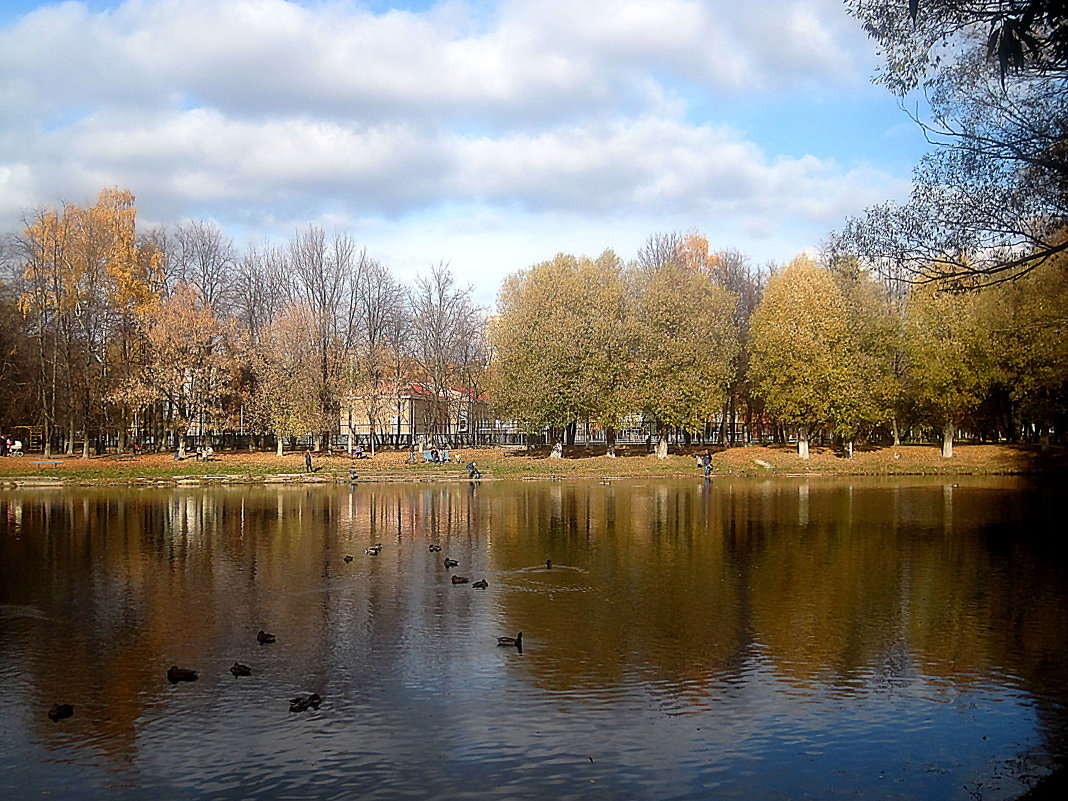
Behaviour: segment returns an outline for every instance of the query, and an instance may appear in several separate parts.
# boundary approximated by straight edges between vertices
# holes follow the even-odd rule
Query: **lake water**
[[[1068,560],[1063,531],[1068,505],[1057,482],[1005,478],[808,480],[732,481],[687,481],[416,483],[344,486],[28,489],[0,493],[0,798],[478,798],[999,799],[1016,797],[1064,756],[1068,733]],[[171,684],[165,675],[171,665],[199,670],[199,681]],[[290,698],[315,692],[322,706],[291,713]],[[56,702],[73,704],[73,716],[54,723],[47,713]],[[523,631],[523,650],[497,646],[495,638]],[[485,590],[451,582],[452,574],[489,582]],[[227,670],[236,660],[252,668],[252,676],[236,678]],[[256,642],[261,628],[277,636],[275,644]]]

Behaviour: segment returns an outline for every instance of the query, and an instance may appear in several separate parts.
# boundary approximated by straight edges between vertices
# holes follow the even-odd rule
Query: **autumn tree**
[[[665,261],[638,267],[632,274],[634,321],[634,386],[636,403],[655,423],[657,431],[657,456],[663,459],[667,454],[667,433],[672,427],[693,433],[702,430],[706,420],[713,418],[724,402],[738,352],[738,341],[733,319],[737,305],[737,296],[716,285],[709,276],[686,265],[676,249]]]
[[[1050,431],[1062,428],[1068,409],[1068,322],[1068,272],[1062,256],[1035,270],[1026,277],[984,293],[976,299],[977,325],[986,335],[991,365],[991,390],[986,393],[987,404],[1003,396],[1007,407],[1000,422],[1007,436],[1015,442],[1021,427],[1036,429],[1044,447],[1048,447]]]
[[[982,330],[977,314],[976,296],[971,293],[938,291],[932,285],[915,286],[909,294],[906,306],[906,342],[909,358],[909,388],[916,404],[926,420],[942,432],[942,456],[951,459],[956,432],[968,415],[977,408],[990,384],[991,366],[986,343],[986,332]]]
[[[259,426],[276,434],[277,454],[282,456],[284,439],[288,435],[308,435],[321,431],[321,397],[319,391],[320,372],[317,357],[319,346],[316,336],[314,312],[302,304],[291,304],[262,331],[254,356],[255,389],[249,403],[250,413]]]
[[[0,319],[7,321],[0,329],[0,432],[9,433],[14,425],[23,425],[34,419],[37,398],[36,385],[42,378],[36,368],[34,345],[27,326],[19,324],[23,319],[18,309],[18,291],[0,278]],[[4,270],[0,275],[7,273],[8,264],[3,264]],[[0,264],[4,261],[0,252]]]
[[[110,349],[115,339],[132,336],[131,316],[159,291],[160,262],[153,250],[137,245],[133,193],[115,188],[102,190],[94,206],[83,208],[70,204],[59,211],[52,209],[35,212],[18,240],[23,267],[23,290],[19,304],[24,315],[36,321],[42,375],[41,402],[46,450],[50,448],[52,426],[58,419],[58,403],[64,404],[68,423],[67,450],[71,454],[78,424],[83,434],[83,455],[88,455],[92,435],[100,436],[108,422],[108,400],[119,400],[119,427],[125,425],[129,409],[111,391],[128,376],[128,363],[119,362],[117,374]],[[130,352],[119,348],[120,358]],[[61,375],[64,392],[59,392]]]
[[[632,361],[628,299],[620,260],[608,250],[595,261],[564,254],[507,277],[498,298],[499,315],[491,331],[493,396],[499,412],[521,421],[530,434],[548,427],[554,440],[553,456],[561,456],[563,430],[580,418],[595,419],[607,428],[610,453],[614,447],[614,430],[631,407],[627,377]]]
[[[51,456],[52,432],[60,413],[60,389],[61,375],[67,379],[68,393],[71,382],[71,359],[67,357],[73,349],[73,327],[70,323],[63,268],[67,258],[68,241],[66,216],[53,209],[35,211],[26,219],[23,232],[16,241],[18,258],[21,263],[19,310],[29,325],[32,338],[36,341],[40,421],[45,456]]]
[[[220,382],[225,372],[224,355],[221,346],[224,330],[210,305],[204,303],[199,291],[189,284],[179,283],[169,296],[161,300],[144,314],[147,331],[148,359],[135,391],[149,391],[165,401],[166,415],[165,427],[175,439],[180,457],[184,456],[186,435],[193,422],[201,434],[221,412],[218,400]]]
[[[869,433],[879,426],[889,425],[897,445],[904,400],[903,380],[907,363],[903,338],[903,321],[900,306],[891,295],[886,284],[878,280],[853,260],[841,260],[830,264],[830,273],[840,293],[845,311],[848,336],[848,358],[842,366],[847,377],[832,405],[832,427],[845,443],[847,455],[852,456],[853,442],[864,433]]]
[[[856,389],[851,383],[855,376],[850,368],[852,355],[845,304],[831,275],[806,256],[800,256],[769,279],[762,301],[752,316],[750,379],[767,404],[768,411],[783,423],[797,429],[798,455],[803,459],[809,458],[809,441],[813,432],[835,420],[849,421],[854,412],[846,407],[857,399]]]
[[[731,320],[738,343],[738,349],[732,363],[732,373],[728,383],[727,394],[720,418],[720,440],[724,445],[733,444],[739,412],[744,414],[746,435],[751,434],[758,403],[753,395],[748,378],[750,317],[759,303],[763,288],[764,275],[753,266],[745,255],[733,249],[711,251],[707,238],[695,230],[681,236],[676,246],[678,256],[688,268],[708,275],[715,284],[739,298]]]

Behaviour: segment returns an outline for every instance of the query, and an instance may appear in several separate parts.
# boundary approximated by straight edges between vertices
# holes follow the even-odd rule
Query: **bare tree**
[[[213,221],[189,221],[175,228],[173,239],[173,246],[168,254],[170,262],[168,270],[169,284],[171,288],[182,282],[188,283],[195,288],[202,302],[212,307],[218,315],[223,316],[229,313],[234,268],[237,260],[232,242]]]
[[[454,404],[452,390],[460,378],[457,368],[465,341],[477,336],[482,310],[473,303],[471,287],[458,288],[450,271],[445,263],[433,267],[429,276],[419,276],[409,294],[413,317],[412,354],[431,395],[427,426],[433,435],[447,434]]]
[[[346,234],[336,234],[328,241],[322,228],[311,226],[293,236],[289,247],[290,278],[289,294],[292,301],[302,303],[310,310],[317,351],[321,424],[320,448],[324,437],[328,449],[330,445],[329,434],[338,426],[342,378],[349,353],[356,314],[360,277],[365,269],[367,259],[365,251],[357,251],[354,241]]]
[[[683,236],[676,232],[669,233],[658,233],[651,235],[639,249],[637,256],[637,262],[639,267],[645,270],[656,269],[679,258],[680,247],[683,243]]]
[[[247,331],[253,342],[258,341],[260,334],[280,313],[285,302],[287,253],[282,249],[266,243],[261,247],[250,246],[236,266],[232,288],[233,313],[239,325]]]
[[[351,329],[353,346],[353,384],[369,425],[371,449],[374,453],[376,431],[381,431],[391,408],[390,399],[385,391],[391,364],[391,332],[396,332],[406,314],[405,291],[389,269],[376,260],[370,259],[365,261],[354,288],[355,312]]]

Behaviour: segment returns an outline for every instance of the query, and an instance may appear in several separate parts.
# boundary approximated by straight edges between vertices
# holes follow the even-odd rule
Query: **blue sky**
[[[173,225],[189,219],[214,219],[241,247],[267,239],[281,243],[310,222],[348,232],[405,279],[444,261],[489,304],[503,276],[564,251],[595,256],[607,247],[630,259],[649,234],[699,229],[716,249],[739,249],[760,264],[814,252],[828,232],[871,203],[907,195],[913,166],[926,148],[921,134],[884,90],[869,83],[878,60],[873,46],[837,0],[772,0],[749,4],[687,0],[544,0],[412,2],[286,2],[282,0],[139,0],[50,4],[6,0],[0,6],[0,230],[17,231],[23,210],[44,204],[90,201],[104,186],[119,185],[137,194],[140,225]]]

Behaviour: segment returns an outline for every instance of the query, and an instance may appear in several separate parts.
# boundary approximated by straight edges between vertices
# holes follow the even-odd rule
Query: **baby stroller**
[[[23,443],[18,440],[14,440],[11,445],[9,453],[10,456],[23,456]]]

